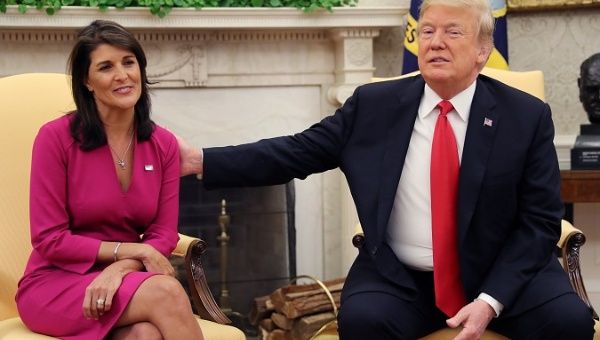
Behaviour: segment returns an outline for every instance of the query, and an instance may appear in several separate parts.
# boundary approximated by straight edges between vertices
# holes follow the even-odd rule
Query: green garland
[[[306,12],[310,12],[320,8],[330,11],[335,7],[346,6],[355,6],[358,0],[0,0],[0,12],[6,13],[7,5],[17,5],[19,12],[24,13],[30,8],[35,8],[39,10],[45,10],[48,15],[53,15],[64,6],[73,6],[96,7],[102,11],[106,11],[111,7],[122,9],[128,7],[148,7],[151,13],[161,18],[166,16],[170,12],[172,8],[194,8],[198,9],[208,7],[291,7],[300,9]]]

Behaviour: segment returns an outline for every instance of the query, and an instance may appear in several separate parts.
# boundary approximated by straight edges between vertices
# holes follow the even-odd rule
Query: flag
[[[507,10],[506,0],[490,0],[494,18],[495,18],[494,43],[494,48],[486,64],[487,67],[509,70],[508,59],[507,22],[506,14]]]
[[[489,0],[493,11],[493,15],[495,19],[494,42],[494,48],[486,64],[487,67],[502,69],[508,69],[508,45],[507,41],[506,0]],[[421,4],[421,0],[411,0],[409,12],[407,16],[407,20],[405,32],[403,65],[402,70],[402,74],[409,73],[418,70],[417,56],[418,54],[417,31],[417,22],[419,15],[419,9]]]
[[[419,9],[421,4],[421,0],[411,0],[409,12],[407,16],[407,20],[405,32],[404,47],[404,51],[402,73],[403,74],[409,73],[418,70],[417,56],[418,52],[417,33],[417,22],[419,15]]]

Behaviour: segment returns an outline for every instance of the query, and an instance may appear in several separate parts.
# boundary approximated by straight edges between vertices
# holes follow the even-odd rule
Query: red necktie
[[[466,303],[463,287],[460,278],[457,237],[457,207],[459,168],[458,153],[455,136],[446,114],[454,108],[449,101],[444,100],[437,105],[440,111],[436,124],[432,144],[430,177],[431,191],[431,209],[434,281],[436,306],[449,317],[454,316]]]

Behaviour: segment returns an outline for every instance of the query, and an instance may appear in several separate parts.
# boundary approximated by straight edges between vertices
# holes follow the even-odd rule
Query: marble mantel
[[[109,19],[120,23],[134,32],[144,47],[148,57],[148,73],[153,85],[153,114],[155,119],[197,146],[227,145],[247,142],[262,138],[301,131],[335,110],[358,85],[369,81],[373,75],[373,39],[385,28],[401,26],[408,7],[403,4],[399,6],[337,8],[331,13],[324,11],[307,13],[294,9],[231,8],[175,9],[163,19],[154,16],[145,8],[112,9],[104,13],[92,8],[64,7],[53,17],[31,8],[26,14],[20,14],[14,6],[9,6],[7,13],[0,15],[0,77],[27,72],[65,72],[65,64],[77,30],[95,19]],[[345,275],[348,264],[355,253],[350,243],[352,226],[348,217],[349,197],[344,190],[344,180],[337,170],[296,182],[297,272],[327,278]]]

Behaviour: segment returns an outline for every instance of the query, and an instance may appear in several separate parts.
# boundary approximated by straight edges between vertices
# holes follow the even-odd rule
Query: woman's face
[[[107,44],[101,44],[90,55],[91,62],[88,72],[87,87],[93,94],[99,113],[103,116],[111,113],[128,112],[133,112],[135,106],[141,95],[142,88],[140,67],[136,57],[131,51],[118,47]]]

